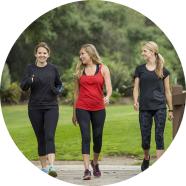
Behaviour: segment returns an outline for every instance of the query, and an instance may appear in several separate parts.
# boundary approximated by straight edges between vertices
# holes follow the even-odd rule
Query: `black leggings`
[[[39,156],[43,156],[48,154],[51,153],[55,153],[55,145],[54,140],[55,136],[55,132],[58,120],[59,113],[58,108],[57,106],[56,108],[46,109],[40,109],[28,110],[28,114],[33,128],[37,139],[38,145],[38,152]]]
[[[105,109],[96,111],[89,111],[81,109],[76,109],[76,114],[77,120],[79,124],[81,132],[82,140],[82,154],[90,154],[90,143],[91,139],[90,130],[90,122],[92,123],[93,141],[93,151],[96,153],[100,153],[102,145],[102,140],[103,128],[106,115]]]
[[[139,114],[140,127],[141,131],[142,141],[142,147],[144,150],[148,150],[150,149],[151,135],[151,130],[153,121],[153,117],[154,117],[155,125],[155,133],[156,149],[159,150],[163,150],[164,148],[164,132],[166,120],[166,109],[160,109],[158,110],[154,110],[140,111]]]

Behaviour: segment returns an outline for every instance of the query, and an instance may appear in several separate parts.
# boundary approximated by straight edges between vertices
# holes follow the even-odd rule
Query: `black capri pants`
[[[29,117],[36,136],[38,145],[38,152],[39,156],[43,156],[51,153],[55,153],[55,143],[54,141],[56,128],[58,120],[59,112],[58,106],[54,108],[46,109],[29,109],[28,112]]]
[[[77,120],[79,124],[81,133],[82,141],[82,154],[90,154],[90,144],[91,140],[90,127],[90,123],[92,124],[93,140],[93,151],[96,153],[100,153],[102,145],[102,140],[103,130],[106,114],[106,113],[105,109],[96,111],[91,111],[80,109],[76,109],[76,114]]]
[[[148,150],[150,149],[151,135],[151,130],[153,121],[153,117],[154,117],[155,127],[155,133],[156,149],[159,150],[163,150],[164,148],[164,132],[166,120],[166,116],[167,114],[166,109],[159,109],[157,110],[148,110],[140,111],[139,114],[139,119],[141,132],[142,140],[142,147],[144,150]]]

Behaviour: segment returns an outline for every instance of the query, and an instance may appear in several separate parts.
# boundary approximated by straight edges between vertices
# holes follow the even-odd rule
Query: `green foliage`
[[[1,99],[1,103],[15,104],[19,103],[20,98],[21,94],[21,91],[19,86],[17,82],[11,83],[11,77],[9,71],[8,64],[7,66],[6,62],[2,73],[1,81],[0,94]]]
[[[121,94],[117,91],[113,90],[112,95],[110,98],[110,103],[113,104],[118,103],[119,98],[120,100]]]
[[[123,62],[119,61],[115,61],[111,59],[107,58],[103,58],[103,62],[107,65],[110,71],[112,84],[113,91],[120,93],[120,95],[124,96],[125,95],[125,91],[128,86],[131,86],[131,82],[130,71],[128,67]]]
[[[52,11],[48,14],[46,13],[36,20],[30,25],[29,25],[23,33],[22,37],[23,37],[26,44],[35,43],[42,41],[44,41],[55,40],[57,36],[54,30],[53,29],[53,25],[52,23],[54,18],[55,12],[56,11]]]
[[[71,104],[73,103],[74,91],[74,78],[75,68],[78,61],[78,59],[76,56],[73,60],[72,65],[69,69],[68,68],[62,76],[62,80],[64,85],[64,92],[63,96],[65,97],[65,103],[69,103]]]
[[[15,83],[11,83],[9,87],[5,90],[1,90],[0,92],[1,98],[1,102],[3,103],[14,104],[18,104],[20,99],[21,93],[20,87],[19,86],[17,82],[13,82]]]
[[[70,72],[75,57],[78,57],[80,46],[85,43],[91,43],[95,45],[102,58],[107,58],[114,63],[116,67],[114,65],[110,65],[111,70],[116,74],[121,74],[116,77],[113,75],[114,90],[120,89],[121,93],[127,95],[125,88],[121,88],[122,84],[128,87],[131,83],[135,67],[139,64],[144,63],[140,55],[141,51],[140,44],[142,41],[153,40],[159,44],[160,52],[165,59],[166,65],[171,72],[172,83],[178,83],[185,86],[185,82],[183,70],[181,64],[174,48],[168,39],[160,29],[149,19],[137,12],[127,7],[114,3],[103,1],[78,1],[80,2],[71,3],[57,8],[43,15],[33,22],[20,36],[12,48],[6,62],[9,65],[12,81],[20,81],[25,67],[29,63],[34,63],[35,59],[33,53],[35,45],[40,41],[46,41],[52,49],[51,57],[49,61],[57,65],[60,73],[64,79],[64,74],[70,77],[70,79],[66,78],[65,83],[65,92],[63,96],[71,97],[70,92],[72,88],[71,78],[72,72]],[[120,80],[116,79],[120,77]]]
[[[2,74],[1,81],[1,85],[0,90],[3,91],[8,89],[9,88],[11,83],[11,79],[8,66],[9,65],[5,64]]]

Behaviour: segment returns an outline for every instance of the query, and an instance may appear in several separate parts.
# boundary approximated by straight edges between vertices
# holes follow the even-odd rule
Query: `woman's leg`
[[[45,138],[44,123],[43,111],[38,109],[39,110],[30,110],[29,108],[28,112],[29,118],[31,122],[33,128],[37,139],[38,147],[38,152],[39,158],[42,168],[46,168],[47,167],[47,163],[46,148]]]
[[[39,160],[41,164],[42,168],[47,168],[48,164],[48,159],[46,155],[44,156],[39,156]]]
[[[48,158],[49,164],[49,165],[53,166],[55,159],[55,133],[57,125],[59,114],[58,108],[59,107],[45,110],[44,117],[45,134],[46,148],[46,153]]]
[[[101,170],[100,172],[98,161],[100,152],[101,152],[102,145],[102,141],[103,129],[106,115],[105,108],[104,110],[94,111],[91,112],[92,132],[93,130],[93,146],[94,156],[92,162],[91,160],[91,165],[93,169],[93,175],[97,177],[100,177],[101,175]]]
[[[139,114],[139,118],[140,126],[142,141],[142,147],[144,151],[144,157],[145,159],[149,159],[149,154],[151,138],[151,132],[153,119],[152,121],[152,115],[151,111],[140,111]]]
[[[89,164],[90,148],[90,143],[91,139],[90,134],[90,115],[89,111],[88,111],[81,109],[76,109],[76,112],[77,120],[79,124],[81,133],[82,141],[82,153],[84,164],[85,170],[88,169],[89,169]]]
[[[92,111],[91,114],[92,129],[93,133],[93,144],[94,142],[93,147],[94,154],[93,163],[96,165],[98,163],[99,155],[101,151],[102,145],[102,141],[103,129],[106,116],[106,114],[105,109],[97,111]]]
[[[155,125],[155,133],[156,149],[156,156],[158,160],[164,152],[164,132],[166,120],[166,113],[167,115],[166,109],[160,109],[156,111],[154,115]]]
[[[141,168],[142,171],[146,170],[149,166],[150,156],[150,151],[149,153],[150,149],[151,136],[152,120],[153,122],[152,117],[152,112],[150,111],[140,111],[139,113],[139,117],[140,127],[142,139],[142,146],[144,153],[144,158],[142,163]]]
[[[157,148],[156,153],[156,158],[159,159],[162,155],[164,152],[164,150],[158,150]]]
[[[54,165],[55,157],[55,153],[49,153],[47,156],[49,164],[49,165],[53,166]]]
[[[57,177],[57,173],[54,167],[55,155],[55,133],[57,125],[58,119],[59,114],[58,107],[55,108],[47,109],[44,111],[44,122],[45,132],[46,150],[47,158],[49,163],[48,174],[54,177]]]

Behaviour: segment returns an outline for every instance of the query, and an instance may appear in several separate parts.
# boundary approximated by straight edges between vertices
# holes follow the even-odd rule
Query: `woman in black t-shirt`
[[[149,151],[150,150],[151,132],[153,117],[155,122],[155,133],[156,149],[156,153],[157,159],[163,154],[164,150],[164,131],[166,119],[166,102],[169,108],[168,113],[168,117],[171,121],[173,118],[172,97],[169,85],[169,77],[170,73],[164,66],[164,59],[158,51],[158,47],[156,43],[151,41],[145,43],[142,47],[142,55],[146,62],[146,64],[139,65],[135,70],[134,79],[134,87],[133,91],[134,105],[134,109],[137,111],[139,108],[139,117],[140,127],[142,139],[142,147],[144,151],[144,158],[141,167],[142,172],[149,167],[150,156]]]
[[[21,82],[21,88],[25,91],[29,89],[31,90],[28,106],[28,114],[37,139],[38,145],[38,153],[40,162],[42,167],[42,171],[45,172],[54,177],[58,176],[57,175],[56,171],[53,165],[55,158],[55,147],[54,140],[56,127],[57,125],[59,112],[57,100],[57,95],[62,92],[62,83],[59,76],[58,72],[55,66],[47,62],[47,60],[50,55],[50,50],[46,43],[42,42],[35,47],[35,51],[36,63],[28,65],[25,71],[24,76]]]

